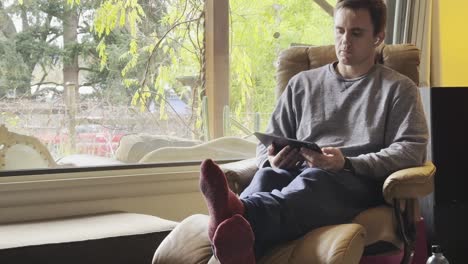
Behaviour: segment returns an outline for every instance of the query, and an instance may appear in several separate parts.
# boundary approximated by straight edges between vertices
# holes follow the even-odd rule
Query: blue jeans
[[[245,206],[247,219],[251,225],[255,236],[255,250],[257,257],[263,256],[264,252],[279,243],[299,238],[312,229],[327,225],[346,223],[350,222],[358,213],[368,208],[384,203],[382,195],[381,186],[363,177],[347,172],[334,173],[315,168],[304,168],[290,171],[281,169],[263,168],[256,173],[249,186],[241,193],[240,197]]]

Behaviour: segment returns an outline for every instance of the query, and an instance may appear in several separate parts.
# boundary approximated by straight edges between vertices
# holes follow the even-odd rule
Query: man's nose
[[[351,40],[351,37],[350,32],[345,32],[343,35],[342,40],[344,44],[349,44]]]

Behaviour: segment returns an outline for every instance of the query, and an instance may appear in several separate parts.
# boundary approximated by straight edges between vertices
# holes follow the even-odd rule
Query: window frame
[[[206,82],[206,89],[208,101],[208,107],[207,111],[208,117],[208,126],[210,138],[218,138],[223,136],[223,110],[225,105],[229,105],[229,24],[229,0],[207,0],[205,4],[206,6],[205,21],[206,19],[205,30],[206,41],[205,44],[205,58],[206,66],[205,70]]]

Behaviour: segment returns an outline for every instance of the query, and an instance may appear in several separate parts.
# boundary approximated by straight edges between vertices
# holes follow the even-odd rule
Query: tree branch
[[[84,67],[79,67],[78,70],[80,71],[84,71],[95,72],[97,73],[101,71],[92,68]]]
[[[147,58],[147,63],[145,68],[144,77],[142,81],[140,82],[140,86],[142,86],[143,87],[146,82],[146,77],[148,74],[149,70],[150,62],[156,51],[159,46],[166,37],[172,30],[178,26],[186,23],[190,23],[198,20],[200,18],[195,18],[197,19],[193,19],[177,23],[176,23],[169,28],[159,40],[156,44],[148,59]]]
[[[325,0],[313,0],[313,2],[314,2],[318,5],[327,13],[332,17],[333,17],[333,6],[332,6]]]

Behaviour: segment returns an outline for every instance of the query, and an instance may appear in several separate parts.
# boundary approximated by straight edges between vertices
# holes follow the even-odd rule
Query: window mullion
[[[208,121],[210,138],[217,138],[223,136],[223,110],[224,106],[229,104],[229,0],[207,0],[205,17],[206,21],[205,27],[206,41],[205,45],[206,81],[206,93],[208,100]]]

